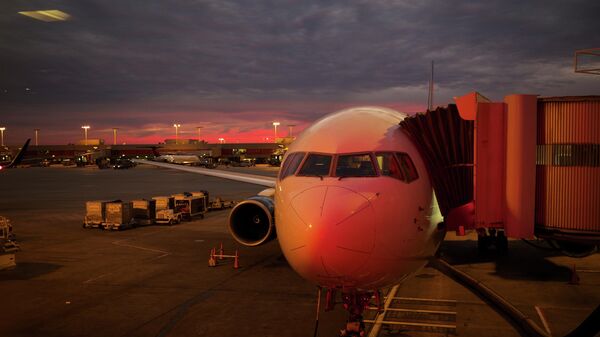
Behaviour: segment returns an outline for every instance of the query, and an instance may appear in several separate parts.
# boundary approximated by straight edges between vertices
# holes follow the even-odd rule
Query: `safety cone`
[[[234,263],[234,269],[238,269],[239,267],[239,256],[237,248],[235,252]]]
[[[216,260],[214,256],[214,248],[210,250],[208,264],[209,267],[215,267],[216,265]]]
[[[577,273],[576,269],[576,265],[574,263],[571,272],[571,278],[568,284],[577,285],[580,283],[580,279]]]
[[[224,251],[223,247],[223,243],[221,241],[220,246],[219,255],[220,253],[219,259],[221,260],[223,259]]]

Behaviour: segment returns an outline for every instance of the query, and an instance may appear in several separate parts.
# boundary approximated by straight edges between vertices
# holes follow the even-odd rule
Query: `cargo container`
[[[210,205],[209,196],[209,192],[205,190],[201,190],[199,191],[191,192],[191,196],[204,197],[205,205],[204,203],[204,208],[208,210]]]
[[[155,208],[156,212],[155,217],[155,222],[159,224],[167,224],[171,225],[181,222],[182,216],[175,208],[175,198],[172,196],[159,196],[151,198],[156,201]]]
[[[174,197],[170,196],[155,196],[157,197],[152,197],[152,200],[155,200],[155,206],[156,211],[168,209],[173,209],[174,207]]]
[[[134,227],[134,222],[132,208],[132,202],[125,202],[119,201],[117,202],[111,202],[106,204],[106,211],[105,220],[103,224],[103,228],[107,230],[119,230]]]
[[[186,219],[191,220],[192,217],[199,216],[203,218],[205,213],[207,209],[206,204],[206,196],[175,196],[175,209],[182,214],[182,217]]]
[[[149,225],[154,224],[156,216],[156,200],[139,199],[139,200],[132,200],[133,216],[134,220],[137,225]]]
[[[106,204],[114,201],[86,201],[86,213],[83,224],[83,228],[97,228],[101,227],[102,223],[104,222],[106,211]]]

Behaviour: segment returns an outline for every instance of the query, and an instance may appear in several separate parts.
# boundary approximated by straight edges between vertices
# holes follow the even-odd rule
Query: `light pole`
[[[89,125],[85,125],[81,127],[83,128],[81,129],[84,129],[84,145],[88,145],[88,130],[90,127]]]
[[[38,134],[40,130],[41,129],[38,128],[34,129],[35,135],[35,145],[37,146],[39,145],[38,140]]]
[[[218,138],[218,139],[221,145],[222,144],[223,144],[225,140],[224,138]]]
[[[197,128],[198,136],[198,141],[200,144],[201,138],[200,133],[201,135],[201,129],[204,127],[200,126],[195,127]]]
[[[276,142],[277,136],[277,126],[281,125],[279,124],[281,123],[276,121],[272,123],[274,127],[274,142]]]
[[[297,125],[291,124],[288,125],[289,131],[288,137],[291,138],[293,137],[293,127]]]
[[[117,132],[118,128],[114,128],[112,129],[113,131],[113,145],[116,145],[117,143]]]
[[[4,132],[6,128],[4,127],[0,127],[0,136],[1,134],[0,139],[1,139],[0,143],[0,146],[4,147]]]
[[[181,128],[181,125],[179,124],[173,124],[173,127],[175,127],[175,143],[178,144],[178,130],[180,126]]]

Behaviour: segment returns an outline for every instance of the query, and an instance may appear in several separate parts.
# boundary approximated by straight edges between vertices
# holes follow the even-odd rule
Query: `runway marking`
[[[157,249],[149,248],[130,244],[124,243],[121,242],[127,240],[118,240],[111,243],[120,246],[134,248],[142,250],[154,252],[163,254],[157,257],[155,258],[158,259],[170,255],[170,252]]]
[[[82,283],[87,284],[100,279],[107,276],[113,274],[111,273],[106,273],[108,274],[103,274],[97,277],[92,278],[87,280]]]
[[[546,319],[545,318],[544,314],[542,312],[541,308],[537,306],[535,306],[535,309],[543,324],[544,328],[548,334],[549,335],[551,336],[552,334]]]
[[[396,295],[399,285],[395,285],[390,291],[388,294],[384,303],[384,306],[383,313],[378,313],[375,321],[373,321],[374,324],[369,333],[369,337],[377,337],[381,329],[381,326],[383,323],[384,318],[386,310],[389,308],[395,295]]]

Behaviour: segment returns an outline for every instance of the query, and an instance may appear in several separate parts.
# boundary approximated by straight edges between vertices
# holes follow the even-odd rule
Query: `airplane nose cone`
[[[325,278],[348,278],[367,262],[374,245],[376,224],[375,213],[370,201],[362,195],[348,188],[331,186],[319,186],[305,191],[295,197],[291,202],[291,206],[304,226],[305,246],[297,252],[307,257],[311,261],[303,261],[308,265],[313,266],[312,273]]]

